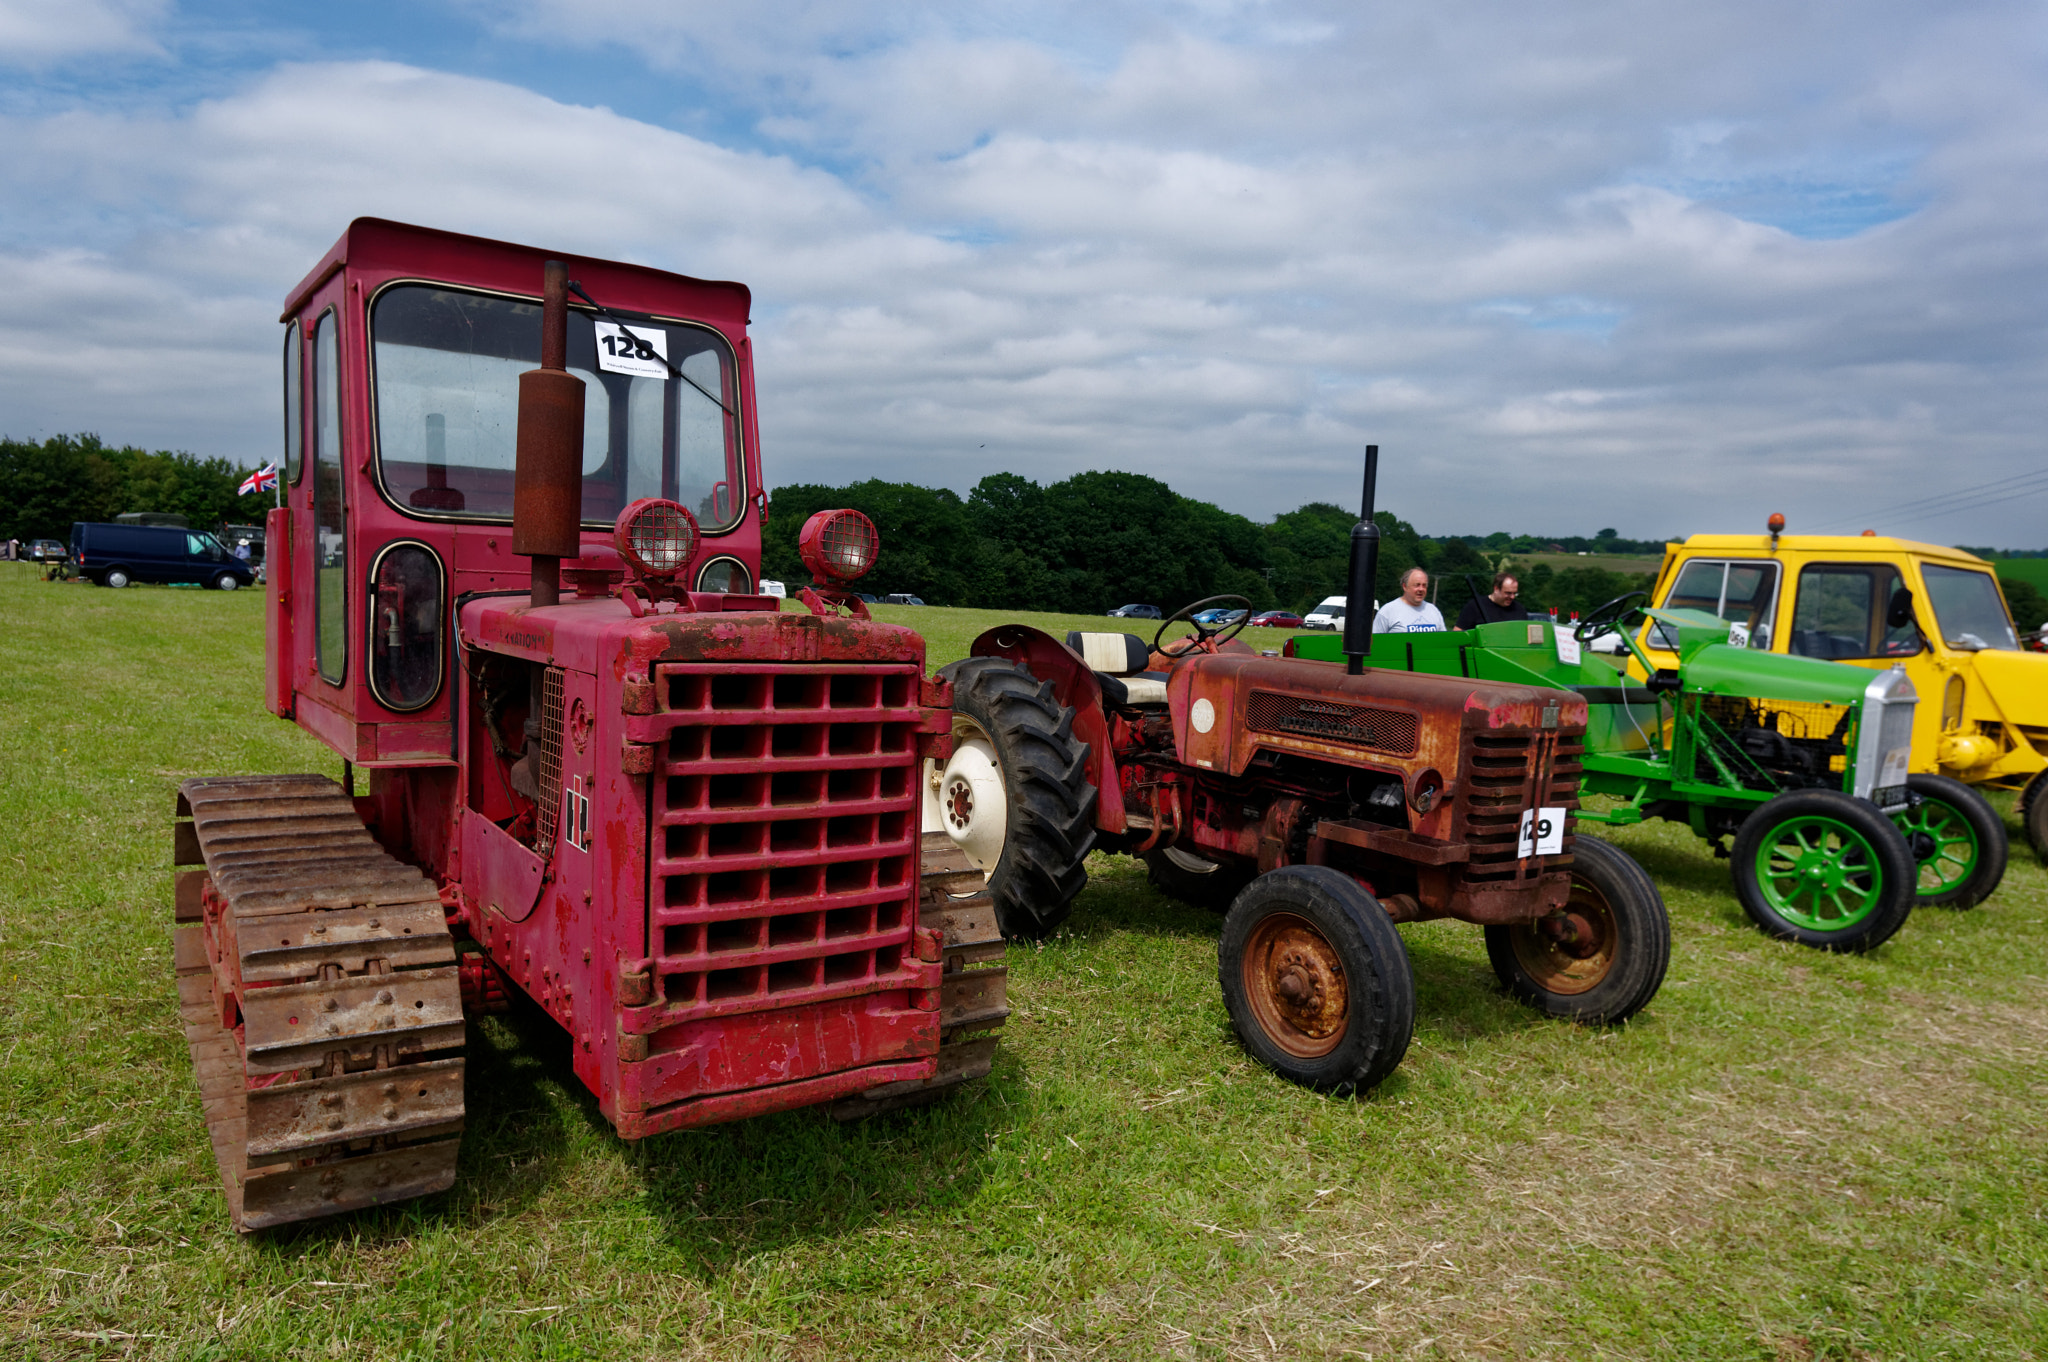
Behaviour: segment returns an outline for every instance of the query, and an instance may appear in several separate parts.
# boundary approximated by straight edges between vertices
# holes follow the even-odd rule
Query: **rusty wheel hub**
[[[1591,990],[1606,978],[1615,961],[1618,933],[1615,916],[1603,897],[1585,882],[1574,879],[1569,900],[1563,908],[1533,922],[1511,927],[1514,952],[1519,962],[1538,986],[1553,994],[1574,995]]]
[[[1299,1058],[1315,1058],[1332,1052],[1343,1039],[1348,1019],[1348,991],[1339,955],[1329,941],[1307,920],[1291,913],[1275,913],[1260,921],[1252,932],[1243,956],[1244,991],[1261,1029],[1284,1051]]]

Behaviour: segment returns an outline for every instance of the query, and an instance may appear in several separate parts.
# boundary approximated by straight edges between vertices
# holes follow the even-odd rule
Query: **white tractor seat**
[[[1067,634],[1066,643],[1100,679],[1112,702],[1138,706],[1163,706],[1167,704],[1166,675],[1147,671],[1150,653],[1146,644],[1136,634],[1074,631]]]

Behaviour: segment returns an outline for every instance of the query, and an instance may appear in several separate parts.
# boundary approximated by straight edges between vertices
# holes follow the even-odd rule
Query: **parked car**
[[[1196,613],[1190,617],[1192,621],[1206,628],[1214,628],[1228,625],[1244,617],[1248,613],[1242,609],[1218,607]]]
[[[211,534],[168,526],[80,522],[71,527],[70,557],[75,570],[98,585],[121,588],[133,582],[194,583],[222,591],[253,584],[256,578],[249,564],[238,559]]]
[[[28,548],[29,560],[47,564],[67,561],[68,555],[66,548],[61,542],[53,539],[44,538],[32,540]]]
[[[1149,619],[1159,619],[1163,617],[1161,609],[1153,605],[1133,603],[1125,605],[1108,612],[1109,617],[1118,618]]]
[[[908,593],[892,593],[884,598],[884,602],[889,604],[922,606],[926,603],[919,597]]]
[[[1250,620],[1250,625],[1254,627],[1281,628],[1302,628],[1304,618],[1289,611],[1274,610],[1260,613]]]

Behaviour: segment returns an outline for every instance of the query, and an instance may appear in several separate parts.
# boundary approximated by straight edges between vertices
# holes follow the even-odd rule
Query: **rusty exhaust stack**
[[[531,605],[548,607],[559,603],[559,560],[580,556],[582,438],[586,395],[583,380],[567,373],[567,270],[564,261],[545,262],[540,368],[521,373],[515,468],[513,552],[531,557]]]
[[[1347,675],[1362,674],[1364,658],[1370,650],[1370,632],[1373,615],[1372,601],[1378,562],[1381,534],[1373,521],[1378,450],[1376,443],[1366,447],[1361,519],[1351,530],[1348,593],[1343,636],[1343,650],[1347,659]]]

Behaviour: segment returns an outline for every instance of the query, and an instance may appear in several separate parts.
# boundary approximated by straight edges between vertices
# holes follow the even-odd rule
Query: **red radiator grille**
[[[1415,753],[1419,723],[1416,715],[1402,711],[1286,695],[1255,689],[1248,698],[1246,723],[1251,729],[1366,747],[1397,754]]]
[[[656,678],[671,727],[652,786],[651,933],[662,1002],[677,1021],[911,987],[919,974],[909,946],[917,886],[916,741],[919,673],[915,667],[750,664],[662,666]]]
[[[1472,848],[1467,880],[1504,884],[1530,879],[1569,863],[1573,851],[1575,819],[1568,812],[1577,809],[1584,743],[1583,733],[1554,734],[1489,732],[1470,736],[1463,757],[1466,839]],[[1562,807],[1568,811],[1562,855],[1521,859],[1518,855],[1522,811],[1538,807]]]

